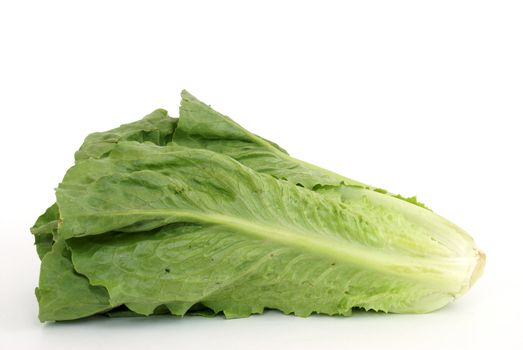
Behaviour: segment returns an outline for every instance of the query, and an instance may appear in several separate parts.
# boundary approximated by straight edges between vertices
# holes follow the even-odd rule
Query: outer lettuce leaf
[[[131,123],[125,124],[113,129],[103,132],[99,132],[93,133],[87,136],[80,148],[75,154],[75,162],[80,162],[87,159],[99,159],[103,158],[109,154],[119,141],[151,142],[158,145],[165,145],[171,142],[173,134],[179,119],[169,117],[166,110],[158,109],[141,119]],[[31,231],[35,237],[35,242],[40,259],[51,250],[53,240],[52,236],[56,231],[60,220],[58,207],[55,202],[37,220],[31,229]]]
[[[47,253],[51,251],[53,243],[53,235],[57,232],[59,221],[59,209],[56,203],[48,208],[37,220],[34,225],[31,229],[31,233],[35,236],[35,243],[38,255],[41,260]]]
[[[373,187],[291,157],[279,146],[247,131],[228,117],[214,110],[209,106],[197,99],[186,91],[182,91],[182,98],[179,122],[174,134],[174,141],[178,144],[196,148],[203,148],[227,155],[253,169],[310,189],[336,200],[349,204],[355,199],[366,198],[368,213],[379,212],[385,207],[406,222],[421,226],[430,233],[435,239],[443,242],[461,254],[470,247],[462,245],[463,239],[473,243],[469,235],[459,227],[431,211],[424,204],[417,201],[416,197],[406,198],[400,195],[393,194],[384,189]]]
[[[112,304],[125,304],[131,311],[149,315],[160,305],[165,304],[173,314],[184,314],[192,305],[200,303],[229,317],[238,317],[261,312],[267,307],[303,316],[316,312],[330,314],[348,314],[353,307],[395,312],[427,312],[442,306],[468,289],[478,253],[470,246],[466,255],[459,255],[449,247],[433,238],[429,232],[404,220],[393,212],[368,212],[368,202],[364,196],[348,205],[309,190],[252,170],[225,156],[213,152],[176,146],[161,147],[133,142],[120,142],[105,159],[90,159],[79,163],[68,172],[56,192],[63,222],[58,231],[59,239],[67,239],[76,271],[88,277],[92,285],[101,285],[107,288]]]
[[[366,198],[368,202],[368,213],[379,212],[385,207],[407,222],[421,226],[431,234],[433,238],[443,242],[461,254],[470,247],[462,245],[463,239],[473,243],[469,235],[459,227],[431,211],[424,204],[417,201],[416,197],[406,198],[400,195],[393,194],[383,189],[370,186],[353,180],[291,157],[279,146],[247,131],[228,117],[214,110],[209,106],[197,99],[186,91],[182,91],[182,98],[179,122],[174,134],[174,141],[178,144],[198,148],[202,148],[228,155],[245,165],[255,170],[305,187],[348,204],[355,199]]]
[[[88,316],[108,310],[112,308],[107,291],[102,287],[90,285],[87,279],[76,272],[70,260],[70,253],[63,241],[58,241],[53,246],[51,251],[43,257],[40,278],[39,286],[36,290],[36,294],[40,308],[39,317],[41,321],[64,320],[70,320]]]
[[[34,235],[37,252],[42,262],[40,273],[40,287],[37,291],[37,295],[40,302],[40,316],[41,321],[54,320],[67,320],[86,316],[108,308],[107,292],[104,293],[107,300],[98,304],[91,301],[99,299],[104,289],[100,287],[94,288],[90,286],[85,277],[77,274],[70,261],[70,254],[60,254],[67,251],[62,241],[58,248],[58,252],[51,254],[49,258],[43,259],[53,248],[54,240],[60,221],[60,214],[58,206],[55,202],[37,220],[31,229],[32,234]],[[177,123],[177,119],[168,117],[166,110],[158,109],[142,119],[132,123],[122,125],[109,131],[90,134],[75,155],[76,163],[88,159],[99,159],[107,156],[119,141],[134,140],[140,142],[150,142],[160,145],[164,145],[171,142],[172,136]],[[54,284],[59,275],[61,283]],[[76,306],[76,297],[80,304]],[[91,310],[90,314],[84,310]]]

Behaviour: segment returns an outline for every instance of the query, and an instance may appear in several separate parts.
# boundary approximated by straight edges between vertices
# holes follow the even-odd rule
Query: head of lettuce
[[[318,313],[333,315],[350,315],[353,308],[398,313],[426,313],[442,307],[467,291],[482,273],[485,257],[465,231],[430,210],[413,197],[405,198],[345,177],[292,157],[278,145],[252,133],[183,90],[179,118],[170,118],[165,110],[157,110],[140,120],[108,131],[89,135],[75,155],[75,165],[68,170],[56,191],[56,201],[36,222],[31,229],[42,264],[37,292],[40,321],[71,320],[98,314],[113,316],[165,314],[177,315],[222,313],[228,318],[249,316],[269,308],[300,316]]]

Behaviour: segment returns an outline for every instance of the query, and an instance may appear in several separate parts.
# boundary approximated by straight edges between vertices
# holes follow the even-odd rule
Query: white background
[[[301,1],[297,2],[165,1],[4,1],[0,2],[0,150],[1,154],[0,349],[12,349],[220,348],[353,349],[523,349],[522,221],[523,217],[522,127],[523,109],[523,13],[521,1]],[[33,290],[37,283],[39,263],[28,228],[53,199],[53,190],[73,160],[73,153],[89,132],[102,131],[135,120],[161,106],[176,116],[182,87],[254,132],[279,143],[295,156],[359,180],[406,195],[415,194],[437,212],[464,227],[488,255],[485,274],[468,294],[440,311],[425,315],[357,314],[349,318],[316,316],[304,319],[273,312],[240,320],[193,318],[93,319],[73,323],[39,324]]]

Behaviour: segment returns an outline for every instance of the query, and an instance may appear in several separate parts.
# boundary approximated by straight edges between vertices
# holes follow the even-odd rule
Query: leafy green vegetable
[[[141,120],[109,131],[88,136],[76,155],[76,164],[68,170],[56,192],[57,202],[39,218],[32,229],[42,265],[37,293],[42,321],[75,319],[95,314],[106,314],[112,317],[160,314],[184,315],[188,314],[211,315],[222,312],[227,318],[244,317],[271,308],[302,316],[318,313],[349,316],[353,307],[399,313],[429,312],[441,307],[467,291],[483,270],[484,256],[464,231],[420,205],[415,199],[394,195],[290,157],[281,147],[247,131],[227,118],[183,91],[179,119],[170,118],[164,110],[158,110]]]

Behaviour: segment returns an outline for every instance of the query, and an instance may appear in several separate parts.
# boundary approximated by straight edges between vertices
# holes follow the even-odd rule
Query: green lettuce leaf
[[[158,145],[165,145],[171,142],[174,131],[178,122],[178,118],[170,118],[165,110],[161,109],[157,109],[142,119],[134,122],[122,125],[116,128],[103,132],[98,132],[88,135],[79,149],[75,154],[75,162],[77,163],[87,159],[98,159],[103,158],[108,155],[118,142],[123,141],[151,142]],[[55,202],[37,220],[31,229],[31,231],[35,237],[35,243],[40,259],[51,250],[53,239],[53,234],[57,231],[59,220],[59,209]]]
[[[34,236],[37,253],[42,261],[40,272],[40,287],[35,291],[40,304],[40,313],[39,317],[42,321],[59,320],[68,320],[90,315],[110,308],[107,293],[103,287],[92,287],[84,276],[79,275],[74,269],[67,248],[62,240],[58,247],[58,252],[51,254],[47,259],[43,258],[52,250],[55,243],[54,237],[57,232],[60,221],[60,212],[58,206],[55,202],[39,217],[31,229],[31,232]],[[89,159],[100,159],[108,155],[118,142],[132,140],[139,142],[151,142],[158,145],[164,145],[171,142],[172,136],[177,123],[177,118],[170,118],[165,110],[157,109],[142,119],[132,123],[125,124],[105,132],[99,132],[88,135],[75,155],[76,163]],[[77,298],[83,307],[72,304]],[[98,304],[92,300],[99,300]]]
[[[253,169],[313,190],[320,189],[325,193],[327,191],[335,195],[350,190],[346,187],[363,188],[397,198],[428,209],[423,203],[418,202],[415,196],[406,198],[398,194],[393,194],[384,189],[373,187],[292,157],[281,147],[275,143],[265,139],[246,130],[228,117],[214,110],[208,105],[200,101],[185,90],[181,93],[182,99],[179,112],[180,116],[173,140],[178,144],[194,148],[202,148],[230,156],[245,165]]]
[[[79,274],[75,270],[71,261],[70,252],[63,241],[58,241],[52,246],[52,250],[43,257],[40,273],[39,286],[36,290],[36,294],[40,308],[39,317],[41,321],[66,320],[73,320],[109,310],[113,307],[110,302],[109,297],[105,288],[98,286],[92,286],[86,277]]]
[[[287,180],[295,184],[299,184],[307,188],[312,189],[319,185],[324,186],[328,185],[335,186],[342,184],[369,187],[362,183],[342,176],[308,163],[290,157],[285,150],[276,144],[251,133],[243,128],[228,117],[217,112],[184,90],[182,94],[182,100],[180,108],[180,118],[174,136],[174,143],[194,148],[202,148],[227,155],[256,171],[269,174],[277,178]]]
[[[92,158],[99,159],[104,157],[109,154],[116,144],[121,141],[151,142],[157,145],[164,145],[171,142],[173,133],[178,121],[176,118],[170,118],[166,110],[158,109],[140,120],[129,124],[124,124],[117,128],[104,132],[93,133],[87,136],[79,150],[75,154],[75,161],[79,161]]]
[[[166,305],[173,314],[183,315],[192,305],[200,303],[229,317],[238,317],[261,312],[267,307],[302,316],[315,312],[330,314],[347,314],[355,307],[392,312],[426,312],[442,306],[468,289],[477,254],[472,248],[465,257],[453,248],[433,239],[430,232],[408,222],[385,207],[369,212],[366,196],[352,201],[350,206],[317,193],[254,171],[227,157],[213,152],[176,146],[161,147],[133,142],[119,142],[105,159],[87,159],[69,170],[56,192],[63,222],[58,231],[58,239],[67,239],[76,271],[86,276],[92,284],[106,287],[113,304],[124,304],[133,312],[149,315],[160,305]]]
[[[40,260],[49,252],[51,251],[54,240],[53,239],[54,234],[56,234],[58,228],[59,220],[59,209],[56,203],[54,203],[39,217],[31,229],[31,233],[34,235],[37,252],[39,256]]]

